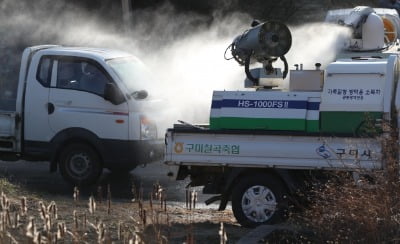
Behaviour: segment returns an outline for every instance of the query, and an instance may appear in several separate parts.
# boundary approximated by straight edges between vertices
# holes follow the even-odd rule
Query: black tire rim
[[[78,152],[80,153],[75,153],[73,154],[68,158],[67,169],[72,177],[76,179],[81,180],[85,179],[90,175],[92,168],[91,156],[84,152]]]

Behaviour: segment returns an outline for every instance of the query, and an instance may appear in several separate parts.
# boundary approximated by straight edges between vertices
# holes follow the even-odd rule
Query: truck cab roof
[[[38,46],[30,47],[33,49],[39,48],[41,52],[45,52],[46,55],[59,55],[70,56],[89,57],[100,60],[108,60],[116,58],[131,57],[132,55],[128,53],[118,50],[103,48],[76,47],[70,47],[51,45],[42,47]]]

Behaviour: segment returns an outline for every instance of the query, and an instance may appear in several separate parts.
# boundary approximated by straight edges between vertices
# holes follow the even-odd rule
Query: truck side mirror
[[[133,98],[136,99],[140,100],[143,99],[147,98],[148,94],[149,93],[145,90],[139,90],[141,91],[136,91],[133,93],[132,94]]]
[[[105,87],[104,94],[104,99],[109,101],[113,104],[116,105],[120,104],[125,101],[125,97],[124,96],[118,87],[113,83],[107,83]]]

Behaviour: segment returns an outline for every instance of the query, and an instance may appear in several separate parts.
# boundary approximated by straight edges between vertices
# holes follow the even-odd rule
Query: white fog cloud
[[[133,24],[127,33],[123,28],[116,28],[111,24],[93,13],[89,15],[80,10],[58,1],[58,5],[49,0],[37,1],[28,8],[22,1],[4,0],[0,4],[0,46],[12,45],[21,40],[27,45],[46,44],[59,44],[71,46],[92,46],[119,49],[132,53],[144,62],[158,82],[143,85],[155,96],[161,97],[167,101],[158,119],[164,123],[163,128],[170,126],[179,119],[194,123],[207,123],[210,109],[213,90],[236,90],[243,89],[244,69],[234,61],[226,61],[223,56],[225,50],[235,37],[250,27],[251,17],[245,14],[235,13],[227,17],[205,17],[191,13],[178,13],[169,5],[164,5],[155,10],[134,11],[133,16]],[[291,28],[293,41],[292,49],[287,55],[290,68],[296,63],[303,63],[306,68],[313,68],[314,62],[320,62],[325,65],[333,59],[337,51],[341,39],[347,33],[341,28],[323,24],[312,24]]]

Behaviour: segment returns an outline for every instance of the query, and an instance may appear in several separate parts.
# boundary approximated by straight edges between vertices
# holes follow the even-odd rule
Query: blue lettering
[[[228,103],[222,105],[222,107],[228,107],[249,108],[262,108],[289,109],[307,109],[308,104],[307,101],[303,101],[273,100],[227,100],[230,102],[226,102]],[[355,97],[356,98],[351,98],[351,96],[348,97],[344,95],[343,99],[363,99],[361,94]],[[367,95],[365,91],[363,95]],[[377,91],[375,91],[375,94],[377,94]],[[346,93],[350,95],[350,92]],[[316,102],[312,102],[313,105]],[[354,91],[353,94],[354,96]]]

